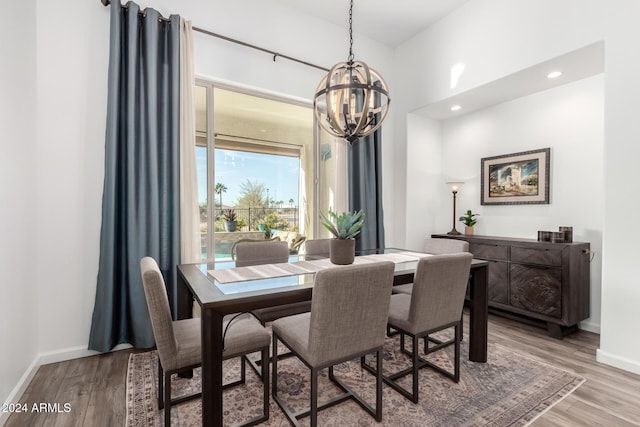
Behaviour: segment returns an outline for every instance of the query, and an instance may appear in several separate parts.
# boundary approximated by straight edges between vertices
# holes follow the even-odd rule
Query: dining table
[[[199,305],[201,318],[202,396],[202,426],[223,427],[223,320],[226,315],[311,300],[315,273],[321,269],[334,267],[326,257],[291,254],[287,263],[242,267],[236,267],[234,260],[224,260],[191,264],[178,264],[177,269],[177,297],[178,301],[177,319],[193,318],[194,304]],[[469,319],[469,360],[475,362],[487,362],[488,304],[488,261],[474,259],[471,265],[468,291]],[[393,261],[395,266],[394,285],[412,283],[418,259],[429,254],[397,248],[380,248],[356,252],[354,264],[364,264],[377,261]]]

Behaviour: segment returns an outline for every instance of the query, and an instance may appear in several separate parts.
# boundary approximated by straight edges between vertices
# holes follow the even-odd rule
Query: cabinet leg
[[[565,326],[549,322],[547,322],[547,331],[549,336],[553,338],[559,339],[563,339],[563,337],[578,330],[578,326],[576,325],[569,326]]]
[[[553,323],[547,322],[547,332],[550,337],[558,339],[562,339],[563,335],[561,325],[560,325]]]

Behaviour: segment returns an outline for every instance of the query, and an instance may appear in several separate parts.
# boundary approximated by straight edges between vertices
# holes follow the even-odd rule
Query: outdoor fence
[[[266,230],[273,229],[281,229],[290,231],[294,231],[298,230],[299,220],[299,208],[295,207],[283,207],[279,208],[271,207],[250,207],[246,208],[236,207],[232,207],[237,216],[238,228],[241,231],[262,231],[261,223]],[[225,210],[217,208],[215,211],[216,221],[220,220]]]

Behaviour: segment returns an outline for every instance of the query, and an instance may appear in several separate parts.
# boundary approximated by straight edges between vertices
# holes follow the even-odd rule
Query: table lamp
[[[464,183],[465,182],[447,182],[446,184],[449,186],[453,194],[453,225],[452,230],[447,233],[449,235],[460,235],[461,233],[456,230],[456,199],[457,193]]]

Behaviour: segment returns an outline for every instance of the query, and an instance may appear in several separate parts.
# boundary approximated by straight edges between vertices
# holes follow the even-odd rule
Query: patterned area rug
[[[417,405],[412,403],[387,386],[383,385],[383,420],[380,425],[354,402],[348,401],[318,413],[318,423],[323,426],[478,426],[526,426],[582,384],[584,379],[565,371],[513,352],[499,345],[490,345],[487,364],[470,362],[467,354],[468,340],[462,342],[461,379],[457,384],[427,367],[420,371],[420,399]],[[129,362],[126,387],[127,403],[127,427],[163,426],[163,412],[157,408],[157,352],[131,354]],[[227,390],[224,394],[224,425],[235,425],[262,412],[262,384],[252,369],[247,367],[247,384]],[[295,357],[279,360],[279,393],[295,411],[308,406],[309,392],[309,371]],[[373,405],[375,401],[375,378],[360,368],[359,360],[338,365],[335,370],[336,375]],[[201,425],[201,403],[199,399],[172,407],[172,426],[188,427]],[[383,364],[386,375],[408,366],[409,359],[398,351],[400,338],[396,337],[387,339]],[[193,379],[173,378],[173,397],[189,394],[200,389],[200,369],[196,369]],[[340,393],[339,389],[329,381],[325,370],[319,380],[319,403]],[[453,347],[429,355],[428,359],[448,369],[452,369]],[[288,426],[289,422],[272,399],[269,420],[263,426]],[[225,383],[239,377],[239,360],[235,359],[224,362]],[[406,377],[405,387],[411,388],[410,376]],[[305,418],[302,425],[309,425],[309,419]],[[374,364],[374,356],[367,358]]]

